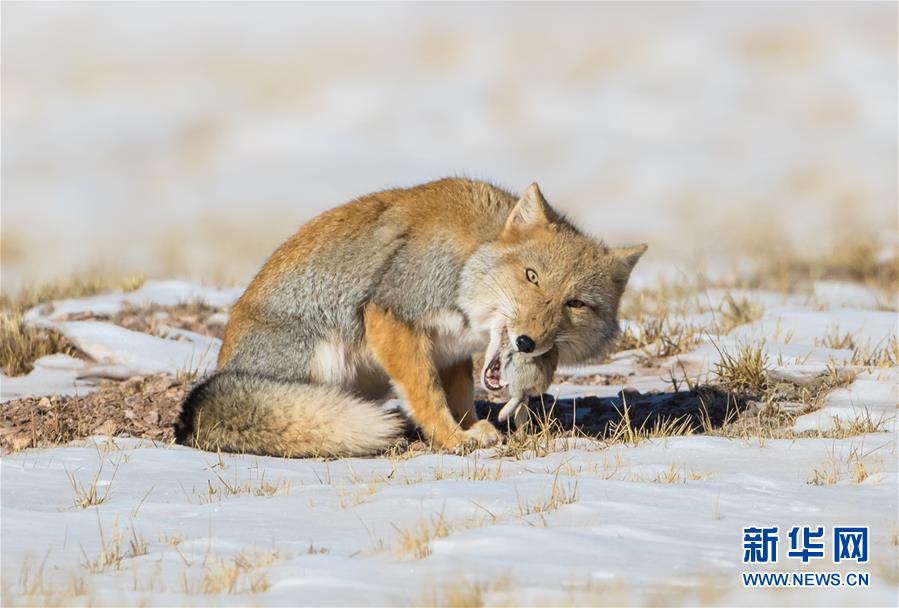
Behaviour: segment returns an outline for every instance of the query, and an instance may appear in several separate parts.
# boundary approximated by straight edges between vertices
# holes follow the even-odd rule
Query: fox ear
[[[613,278],[623,289],[627,282],[633,269],[640,258],[648,247],[645,243],[634,246],[611,249],[609,252],[613,259]]]
[[[510,213],[506,221],[505,228],[507,230],[518,228],[524,228],[549,223],[554,214],[542,194],[537,183],[532,183]]]

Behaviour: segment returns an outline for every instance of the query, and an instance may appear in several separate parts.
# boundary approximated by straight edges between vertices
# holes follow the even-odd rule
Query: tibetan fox
[[[183,404],[175,429],[177,442],[205,449],[292,457],[368,455],[386,449],[404,428],[404,421],[377,405],[395,390],[403,400],[408,415],[435,447],[488,446],[501,439],[496,427],[476,415],[473,400],[472,354],[486,348],[491,331],[499,325],[519,352],[535,358],[557,348],[559,364],[579,363],[601,355],[618,333],[617,308],[630,274],[646,247],[611,248],[582,233],[552,209],[534,183],[519,198],[488,183],[461,179],[445,179],[406,189],[395,189],[364,196],[314,218],[275,251],[233,307],[214,373],[195,386]],[[501,387],[500,349],[490,351],[480,377],[488,390]]]

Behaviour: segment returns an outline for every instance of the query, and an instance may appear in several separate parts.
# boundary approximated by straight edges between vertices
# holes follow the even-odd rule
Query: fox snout
[[[519,335],[516,339],[516,346],[519,352],[526,353],[532,353],[536,346],[536,344],[533,339],[526,335]]]
[[[539,306],[535,306],[529,310],[521,310],[517,318],[510,323],[509,332],[510,341],[520,353],[536,356],[542,355],[554,346],[560,322],[559,315],[555,314],[551,303],[542,304]]]

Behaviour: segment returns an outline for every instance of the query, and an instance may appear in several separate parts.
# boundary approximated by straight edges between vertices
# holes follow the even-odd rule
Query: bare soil
[[[169,376],[161,375],[134,377],[122,382],[104,381],[96,392],[80,396],[67,396],[31,397],[5,402],[0,410],[0,447],[4,451],[15,451],[27,448],[67,443],[93,435],[126,435],[168,443],[174,439],[172,427],[180,409],[180,404],[191,385]]]

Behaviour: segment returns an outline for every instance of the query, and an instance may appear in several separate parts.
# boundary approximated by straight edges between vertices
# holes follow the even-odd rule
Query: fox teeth
[[[497,353],[486,367],[484,371],[484,386],[490,390],[500,390],[502,387],[501,369],[499,353]]]

